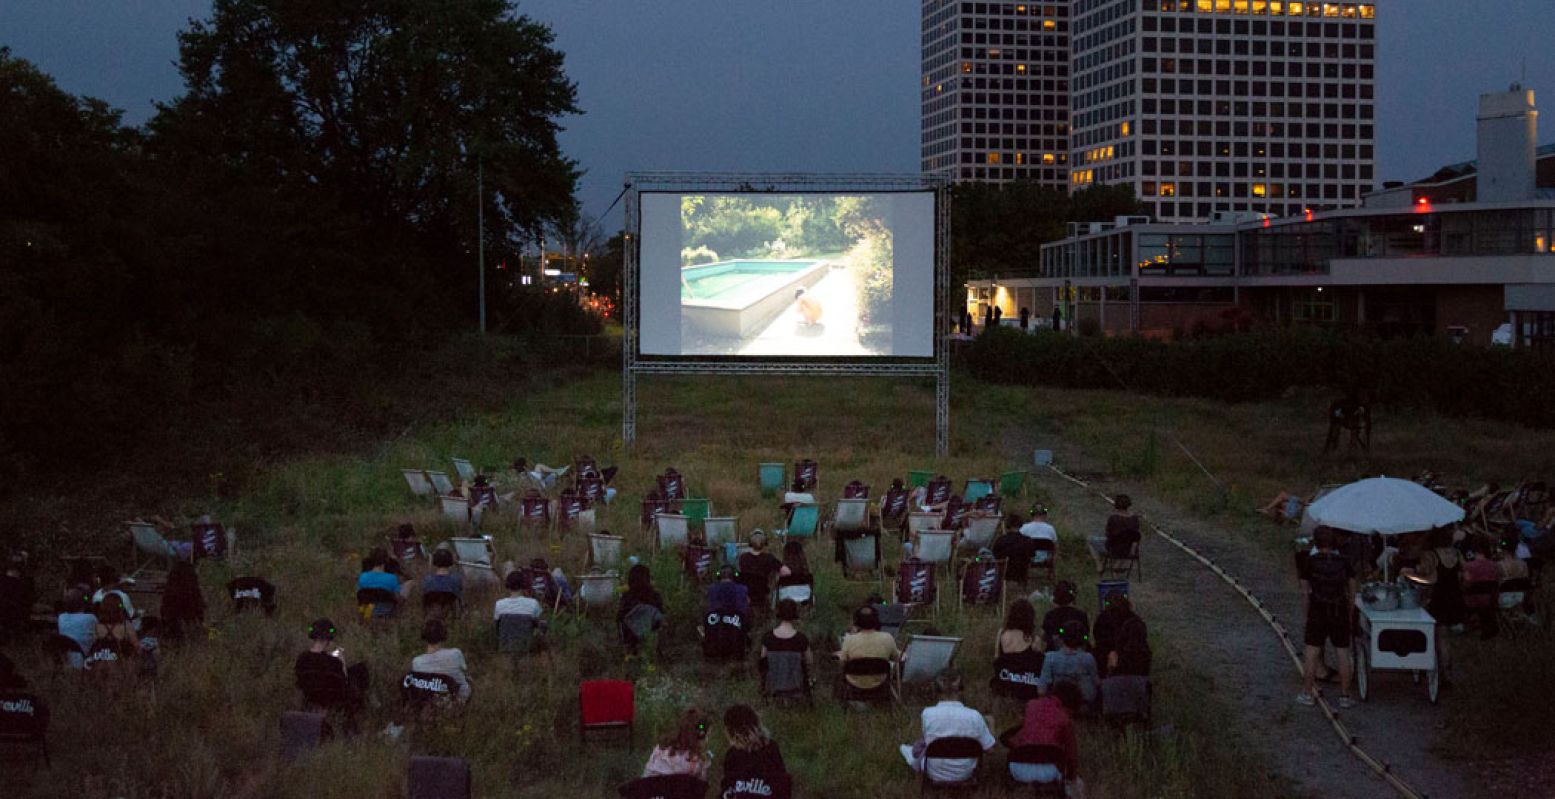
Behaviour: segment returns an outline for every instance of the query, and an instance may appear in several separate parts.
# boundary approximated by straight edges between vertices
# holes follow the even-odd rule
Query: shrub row
[[[1031,336],[1009,328],[986,331],[961,352],[961,363],[980,379],[996,383],[1090,389],[1124,389],[1155,395],[1193,397],[1239,402],[1273,399],[1294,388],[1327,388],[1339,393],[1356,390],[1382,404],[1430,410],[1449,416],[1485,418],[1542,428],[1555,428],[1555,353],[1534,349],[1480,348],[1429,337],[1387,339],[1308,329],[1268,330],[1173,342],[1136,338],[1079,338],[1043,332]]]

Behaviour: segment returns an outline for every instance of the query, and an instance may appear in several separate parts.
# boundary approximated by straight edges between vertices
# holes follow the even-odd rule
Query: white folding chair
[[[445,518],[462,523],[469,523],[471,519],[469,501],[466,497],[444,495],[439,497],[440,507]]]
[[[608,574],[586,574],[579,576],[578,600],[585,610],[595,607],[608,607],[616,601],[616,577]]]
[[[661,551],[673,547],[683,547],[689,542],[689,517],[680,514],[658,513],[655,518],[655,547]]]
[[[966,524],[961,533],[961,538],[958,542],[958,549],[976,551],[990,546],[998,531],[1001,521],[1000,516],[989,514],[974,514],[968,517]]]
[[[594,534],[596,527],[597,511],[593,507],[579,512],[577,516],[572,523],[573,529],[584,534]]]
[[[953,558],[956,533],[954,531],[932,530],[913,534],[913,556],[919,559],[940,566],[948,566]]]
[[[483,537],[477,538],[450,538],[440,547],[451,549],[455,556],[457,564],[461,566],[476,566],[488,568],[493,568],[495,561],[495,552],[491,541]]]
[[[428,478],[424,470],[414,469],[402,469],[402,474],[413,494],[420,496],[434,496],[438,491]]]
[[[704,532],[707,545],[714,548],[721,548],[725,543],[737,540],[738,536],[738,517],[709,517],[704,520]]]
[[[425,474],[435,488],[436,492],[439,496],[445,496],[453,493],[454,486],[445,472],[432,470],[428,470]]]
[[[473,482],[477,474],[477,472],[469,460],[458,458],[453,458],[452,461],[455,467],[456,472],[461,480],[467,483]]]
[[[854,530],[867,526],[869,515],[869,499],[839,499],[836,503],[833,516],[833,529],[839,531],[847,531]]]
[[[899,702],[904,689],[929,685],[951,665],[958,648],[962,641],[961,637],[911,635],[902,655],[900,665],[896,672],[896,692]]]
[[[174,546],[167,541],[152,523],[137,520],[126,523],[130,532],[133,546],[131,576],[155,579],[163,578],[170,569],[173,561],[181,559]],[[152,575],[147,569],[158,570],[158,574]]]
[[[907,529],[909,537],[925,531],[936,529],[945,514],[932,512],[910,512],[907,518]]]
[[[871,580],[883,580],[882,562],[877,556],[879,541],[877,535],[867,535],[856,538],[845,538],[843,542],[845,577],[860,572],[868,572]]]
[[[597,570],[607,570],[618,569],[622,558],[623,537],[594,534],[588,534],[590,549],[590,567]]]

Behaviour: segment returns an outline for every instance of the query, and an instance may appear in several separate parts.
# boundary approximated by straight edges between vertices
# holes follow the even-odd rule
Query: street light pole
[[[484,256],[484,203],[483,180],[483,163],[478,160],[478,269],[479,325],[481,334],[485,334],[487,329],[486,315]]]

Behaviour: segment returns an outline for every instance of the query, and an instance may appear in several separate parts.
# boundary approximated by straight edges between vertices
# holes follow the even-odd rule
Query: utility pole
[[[485,334],[487,329],[486,318],[485,283],[484,260],[484,203],[483,180],[483,163],[478,159],[478,269],[479,325],[481,334]]]

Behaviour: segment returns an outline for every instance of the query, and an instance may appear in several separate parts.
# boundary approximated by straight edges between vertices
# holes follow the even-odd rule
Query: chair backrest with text
[[[870,487],[858,480],[853,480],[845,485],[843,491],[843,499],[869,499]]]
[[[195,523],[191,528],[194,559],[222,559],[227,555],[228,545],[228,535],[223,525],[216,523]]]
[[[719,799],[792,799],[792,777],[787,773],[743,775],[725,772],[720,787]]]
[[[663,474],[658,476],[657,480],[660,494],[667,500],[675,501],[685,499],[687,495],[684,479],[678,471],[672,467],[667,469]]]
[[[818,463],[812,459],[803,459],[795,463],[794,478],[796,482],[801,484],[806,491],[812,491],[818,486]]]
[[[952,485],[950,479],[943,475],[938,475],[927,483],[927,504],[933,506],[946,502],[952,495]]]
[[[541,527],[548,526],[550,522],[550,503],[548,499],[536,492],[531,491],[526,493],[521,499],[521,525],[527,527]]]
[[[887,524],[897,523],[906,514],[910,492],[904,488],[891,488],[883,497],[881,503],[881,513],[882,521]]]
[[[910,558],[901,562],[895,584],[895,599],[898,604],[920,604],[933,602],[936,594],[935,577],[935,565],[917,558]]]
[[[36,746],[47,766],[49,760],[46,736],[49,724],[49,710],[45,702],[34,694],[19,690],[5,689],[0,691],[0,743],[30,744]],[[13,773],[7,778],[7,782],[17,779],[17,775]]]
[[[966,605],[983,605],[992,604],[1002,607],[1004,594],[1004,561],[985,557],[977,557],[967,563],[961,578],[961,602]]]
[[[402,702],[416,708],[438,705],[449,702],[457,695],[456,689],[448,677],[439,673],[410,671],[402,677],[400,685]]]

